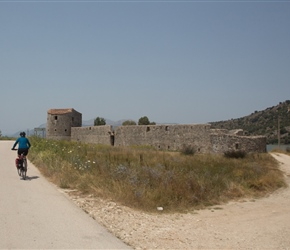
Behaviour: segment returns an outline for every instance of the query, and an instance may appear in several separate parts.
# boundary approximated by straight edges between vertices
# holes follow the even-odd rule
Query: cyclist
[[[14,150],[16,145],[19,144],[18,149],[18,155],[19,157],[22,153],[26,156],[28,153],[28,151],[31,145],[29,141],[25,136],[26,136],[26,133],[25,132],[21,132],[20,135],[21,136],[17,139],[12,148],[12,150]]]

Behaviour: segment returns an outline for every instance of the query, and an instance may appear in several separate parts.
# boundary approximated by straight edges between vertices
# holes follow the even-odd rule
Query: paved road
[[[28,167],[28,176],[27,180],[23,180],[18,176],[14,163],[16,152],[10,150],[14,142],[12,141],[0,141],[0,167],[1,171],[0,178],[0,249],[103,249],[130,249],[130,248],[106,230],[57,190],[57,188],[42,177],[38,170],[30,163]]]

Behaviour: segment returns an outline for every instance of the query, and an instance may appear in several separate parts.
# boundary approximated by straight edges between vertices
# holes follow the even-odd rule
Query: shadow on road
[[[29,181],[40,178],[39,176],[26,176],[26,179],[24,180],[29,180]]]

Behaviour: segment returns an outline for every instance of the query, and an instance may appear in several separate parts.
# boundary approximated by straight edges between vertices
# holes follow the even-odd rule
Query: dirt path
[[[0,180],[0,249],[131,249],[85,213],[70,200],[60,193],[56,187],[47,181],[32,164],[28,164],[27,180],[24,180],[18,176],[14,162],[16,157],[16,152],[10,150],[14,142],[12,141],[0,141],[0,167],[1,171]]]
[[[118,206],[116,203],[93,199],[70,196],[77,204],[85,210],[100,223],[107,227],[113,233],[125,242],[131,245],[135,249],[251,249],[290,249],[290,187],[279,190],[265,198],[257,200],[247,200],[239,202],[232,202],[228,204],[220,206],[216,206],[209,209],[198,211],[195,213],[166,215],[161,213],[153,215],[136,211],[126,207]],[[282,154],[271,154],[281,163],[280,166],[285,173],[285,177],[290,185],[290,157]]]

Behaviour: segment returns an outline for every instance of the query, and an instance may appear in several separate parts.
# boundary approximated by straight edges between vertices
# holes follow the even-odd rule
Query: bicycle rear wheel
[[[25,158],[23,161],[23,165],[21,169],[21,175],[24,180],[26,179],[27,167],[27,162]]]
[[[19,176],[23,175],[21,173],[21,167],[17,167],[17,172]]]

